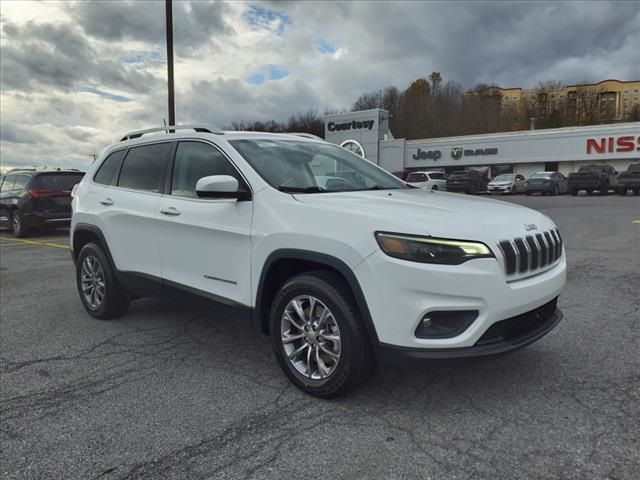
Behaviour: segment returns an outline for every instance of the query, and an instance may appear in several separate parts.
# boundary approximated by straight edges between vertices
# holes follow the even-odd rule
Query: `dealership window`
[[[499,175],[503,174],[507,174],[514,173],[514,166],[512,165],[492,165],[490,168],[491,174],[491,178],[494,178]]]
[[[559,168],[559,163],[557,162],[546,162],[545,165],[544,171],[552,171],[557,172]]]

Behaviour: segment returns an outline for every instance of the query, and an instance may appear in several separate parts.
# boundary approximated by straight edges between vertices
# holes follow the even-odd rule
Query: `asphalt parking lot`
[[[0,231],[1,475],[5,479],[274,478],[431,478],[435,479],[508,478],[638,480],[640,471],[640,197],[517,197],[505,199],[541,210],[555,220],[564,236],[569,263],[568,286],[559,300],[566,317],[554,331],[534,345],[506,357],[472,362],[439,362],[416,369],[380,368],[368,383],[346,398],[326,402],[302,394],[286,380],[276,363],[267,336],[196,311],[150,299],[134,302],[124,319],[105,322],[87,316],[76,294],[73,267],[66,245],[68,233],[63,230],[24,240],[14,239],[10,232]]]

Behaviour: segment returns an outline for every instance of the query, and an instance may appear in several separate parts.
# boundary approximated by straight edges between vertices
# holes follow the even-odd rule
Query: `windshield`
[[[628,170],[630,172],[635,172],[640,171],[640,163],[635,163],[637,164],[633,164],[629,165]]]
[[[579,167],[578,172],[582,173],[587,172],[600,172],[604,170],[603,166],[595,165],[591,165],[587,166],[583,166]]]
[[[244,139],[229,141],[232,145],[266,182],[282,191],[311,193],[326,192],[409,188],[403,181],[377,167],[369,161],[342,148],[331,144],[290,140],[268,139]]]
[[[537,172],[532,175],[531,174],[531,178],[550,178],[552,173],[548,172]]]
[[[499,175],[493,180],[496,181],[513,181],[515,178],[515,174],[501,174],[503,175]]]

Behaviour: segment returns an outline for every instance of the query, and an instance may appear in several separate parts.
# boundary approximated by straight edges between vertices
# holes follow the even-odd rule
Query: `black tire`
[[[526,191],[526,195],[529,196],[533,195],[532,194],[532,192],[530,191]]]
[[[627,189],[624,187],[618,187],[617,189],[617,193],[622,196],[626,196],[627,194]]]
[[[634,188],[633,191],[634,195],[640,195],[640,188]]]
[[[556,184],[554,187],[553,194],[554,196],[558,196],[559,194],[559,186]]]
[[[374,360],[367,334],[349,287],[339,275],[332,272],[322,271],[313,271],[292,277],[284,283],[278,291],[273,301],[270,313],[270,328],[274,352],[280,366],[291,382],[304,392],[320,398],[334,398],[342,395],[364,381],[370,374],[374,365]],[[281,326],[282,318],[287,305],[298,296],[313,296],[328,308],[338,326],[341,346],[339,359],[332,373],[324,379],[312,379],[297,370],[287,356],[282,339]]]
[[[570,189],[570,195],[573,196],[577,196],[578,194],[578,190],[576,189]]]
[[[433,185],[431,190],[433,191],[437,191],[438,190],[438,186],[437,185]]]
[[[24,218],[22,212],[18,210],[14,210],[11,215],[11,227],[13,231],[15,237],[19,238],[23,238],[29,236],[29,230],[24,224]]]
[[[76,280],[78,292],[81,300],[88,313],[95,318],[103,320],[112,319],[120,317],[124,314],[129,305],[129,301],[125,293],[119,283],[109,261],[100,244],[91,242],[86,244],[81,250],[76,261]],[[103,271],[104,295],[102,301],[96,306],[90,305],[89,300],[83,295],[81,278],[84,262],[88,257],[92,257]]]
[[[593,189],[587,189],[586,191],[587,195],[593,195]]]
[[[609,187],[608,183],[606,183],[602,185],[599,190],[600,195],[608,195],[609,191]]]

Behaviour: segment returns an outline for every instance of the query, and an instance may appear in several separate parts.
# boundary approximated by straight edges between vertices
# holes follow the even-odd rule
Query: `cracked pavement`
[[[179,306],[147,299],[134,302],[123,319],[99,322],[86,314],[76,294],[72,261],[64,249],[10,242],[11,233],[2,232],[7,245],[0,248],[0,476],[5,479],[193,479],[216,478],[279,479],[283,478],[396,479],[584,479],[637,480],[640,476],[640,228],[640,197],[517,197],[505,199],[541,210],[556,220],[566,242],[569,263],[568,284],[559,301],[566,318],[544,339],[514,354],[491,360],[434,362],[407,369],[379,367],[369,382],[345,398],[326,402],[302,394],[288,382],[277,366],[268,339],[256,330]],[[48,241],[65,244],[67,232],[46,232]]]

